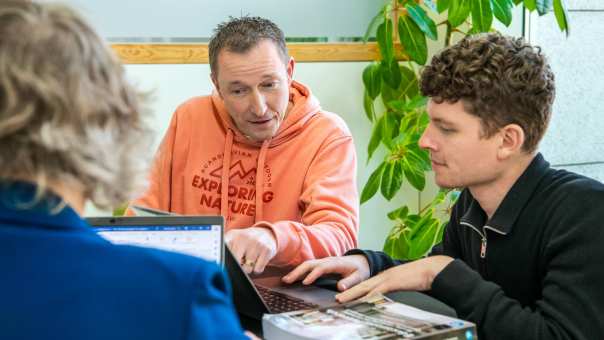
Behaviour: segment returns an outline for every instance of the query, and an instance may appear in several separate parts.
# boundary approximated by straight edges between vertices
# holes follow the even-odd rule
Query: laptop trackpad
[[[270,277],[254,278],[253,280],[254,284],[270,288],[274,290],[303,300],[321,306],[330,306],[336,304],[335,295],[337,292],[317,287],[310,285],[306,286],[298,282],[290,285],[286,285],[281,282],[281,277],[275,277]]]
[[[303,300],[312,303],[316,304],[322,307],[336,304],[335,297],[336,292],[329,290],[313,286],[312,285],[308,286],[303,285],[300,283],[285,286],[273,287],[272,289],[283,293]]]

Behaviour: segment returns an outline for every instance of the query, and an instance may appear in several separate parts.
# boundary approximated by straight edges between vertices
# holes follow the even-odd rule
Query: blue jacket
[[[59,339],[63,340],[102,339],[245,339],[233,308],[227,279],[217,265],[190,256],[131,246],[115,246],[97,235],[75,211],[68,207],[55,214],[50,211],[52,199],[46,199],[32,207],[21,204],[31,201],[36,187],[22,183],[8,185],[0,181],[0,333],[0,339]]]

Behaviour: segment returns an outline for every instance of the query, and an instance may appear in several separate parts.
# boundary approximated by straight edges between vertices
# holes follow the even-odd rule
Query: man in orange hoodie
[[[283,33],[274,23],[262,18],[244,17],[232,19],[218,26],[209,45],[211,76],[215,89],[213,95],[192,98],[178,107],[158,151],[150,178],[150,188],[135,204],[182,214],[221,214],[226,218],[226,241],[233,254],[248,272],[261,273],[269,263],[276,266],[293,266],[309,259],[340,255],[356,246],[358,229],[358,196],[356,188],[356,155],[351,134],[343,120],[335,114],[323,110],[308,88],[292,79],[295,62],[288,54]]]

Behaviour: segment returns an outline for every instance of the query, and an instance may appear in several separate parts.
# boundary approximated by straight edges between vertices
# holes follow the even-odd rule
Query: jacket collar
[[[461,217],[461,221],[471,224],[476,227],[482,227],[496,232],[500,234],[507,235],[512,229],[516,221],[536,189],[540,181],[550,168],[548,163],[539,152],[533,159],[529,165],[508,192],[490,220],[486,221],[486,214],[482,209],[477,201],[472,197],[470,192],[468,192],[471,198],[470,206],[467,212]]]
[[[50,192],[47,193],[34,204],[36,193],[36,186],[32,183],[17,181],[0,181],[0,224],[17,224],[20,226],[30,226],[36,228],[88,229],[88,225],[70,206],[65,204],[60,197]]]

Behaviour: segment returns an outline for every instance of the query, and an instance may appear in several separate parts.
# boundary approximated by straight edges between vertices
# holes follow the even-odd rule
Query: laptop
[[[92,217],[85,220],[94,227],[98,234],[114,243],[156,248],[188,254],[224,265],[232,285],[234,304],[239,313],[260,321],[265,313],[276,313],[335,305],[335,291],[314,286],[305,286],[299,283],[292,285],[281,284],[281,278],[287,271],[268,266],[264,274],[253,279],[247,275],[224,244],[223,230],[225,220],[220,216],[194,216],[168,215],[159,211],[150,211],[148,216],[104,217]]]
[[[265,313],[273,314],[299,310],[332,306],[336,304],[335,297],[336,291],[312,285],[305,286],[300,283],[286,285],[281,282],[281,277],[289,271],[269,266],[262,275],[252,278],[243,270],[228,248],[225,246],[225,266],[233,288],[233,295],[235,307],[239,313],[259,321]],[[334,278],[323,279],[322,284],[331,285],[331,281],[336,282]]]
[[[193,216],[159,215],[153,216],[97,217],[86,218],[87,222],[93,227],[99,235],[116,244],[126,244],[147,247],[158,248],[164,250],[183,253],[204,259],[224,266],[224,238],[223,233],[224,219],[220,216]]]

